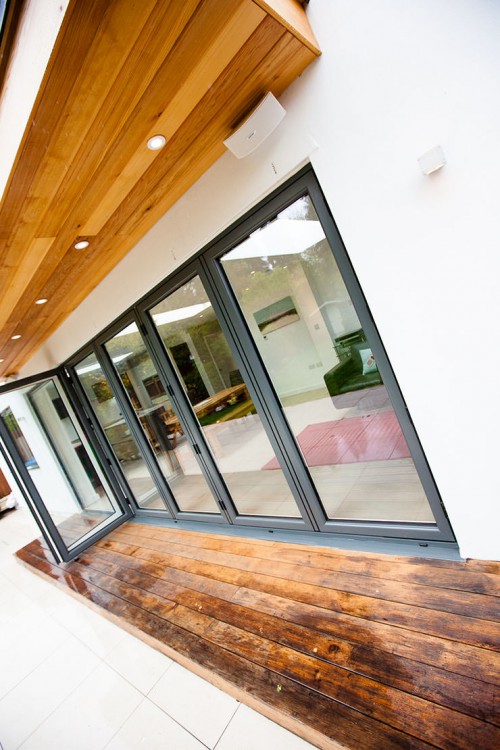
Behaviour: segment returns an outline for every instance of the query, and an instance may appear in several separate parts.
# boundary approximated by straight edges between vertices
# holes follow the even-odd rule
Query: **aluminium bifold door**
[[[57,559],[65,561],[72,559],[93,543],[132,515],[132,510],[99,445],[84,426],[86,421],[72,395],[63,370],[57,370],[0,389],[0,443],[3,455],[14,475],[21,491],[48,545]]]

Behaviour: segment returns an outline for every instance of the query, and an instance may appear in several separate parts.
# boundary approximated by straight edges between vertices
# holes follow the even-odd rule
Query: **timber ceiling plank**
[[[170,172],[180,165],[189,148],[200,138],[208,146],[210,139],[208,130],[213,122],[222,122],[225,126],[225,133],[229,131],[230,125],[241,112],[249,93],[246,84],[249,78],[253,80],[256,73],[263,64],[266,57],[285,34],[283,28],[272,19],[266,18],[242,48],[192,112],[182,128],[178,129],[161,153],[160,158],[153,163],[148,171],[140,178],[135,187],[124,199],[105,227],[105,233],[127,235],[136,228],[141,219],[155,208],[156,203],[167,192],[161,181],[169,179]],[[259,98],[262,94],[260,86],[254,87],[252,83],[249,88],[254,88],[253,96]],[[221,140],[216,144],[220,155],[225,149]],[[130,217],[134,210],[139,210],[139,215]]]
[[[17,279],[6,287],[0,301],[0,321],[6,318],[16,302],[21,280],[25,275],[23,268],[29,255],[29,237],[34,231],[37,236],[54,236],[62,225],[69,206],[65,201],[52,202],[52,197],[65,177],[68,169],[86,135],[93,112],[109,95],[113,82],[112,76],[102,75],[102,70],[113,70],[122,66],[135,39],[139,35],[144,18],[154,6],[155,0],[150,0],[141,7],[126,0],[118,0],[104,15],[89,48],[81,50],[84,58],[75,81],[72,76],[63,75],[68,90],[60,93],[57,85],[52,86],[55,97],[44,97],[45,115],[52,119],[52,112],[59,112],[58,119],[54,125],[47,126],[43,111],[36,114],[42,119],[42,129],[50,134],[50,140],[46,145],[51,157],[44,161],[36,173],[27,196],[22,203],[23,208],[13,235],[6,260],[17,265]],[[50,76],[61,80],[60,66],[54,65]],[[51,222],[45,221],[46,209],[50,208]],[[53,253],[50,260],[56,265],[58,258]],[[123,13],[123,5],[127,4],[128,14]],[[47,101],[51,106],[47,113]],[[66,92],[66,100],[61,99]]]
[[[88,225],[83,216],[77,219],[77,223],[86,229],[81,234],[96,234],[91,229],[100,229],[112,214],[102,215],[101,202],[105,201],[117,177],[122,174],[135,154],[143,156],[143,163],[147,169],[137,176],[139,180],[148,168],[163,157],[163,152],[157,152],[152,160],[147,154],[146,141],[149,136],[157,132],[163,132],[159,127],[158,123],[166,109],[178,90],[188,81],[199,60],[205,60],[205,54],[219,34],[221,29],[226,27],[241,3],[230,0],[218,0],[215,8],[205,4],[192,19],[180,37],[176,46],[167,57],[129,118],[123,122],[121,132],[110,149],[95,179],[83,197],[82,204],[85,208],[86,214],[95,219]],[[205,92],[193,92],[200,96]],[[191,107],[197,103],[196,97]],[[115,200],[110,207],[115,208]],[[122,193],[121,199],[128,193]]]
[[[106,163],[109,167],[109,174],[104,167],[94,180],[88,179],[86,192],[83,185],[74,180],[78,193],[74,211],[69,211],[69,217],[64,221],[64,203],[61,199],[63,210],[59,212],[53,227],[44,226],[45,232],[56,232],[59,225],[59,238],[52,250],[51,257],[53,264],[60,263],[68,250],[72,253],[71,244],[76,234],[89,234],[88,230],[80,228],[83,221],[82,211],[95,204],[99,206],[108,186],[113,184],[117,169],[120,173],[130,147],[127,142],[133,141],[132,149],[140,149],[146,167],[151,161],[150,153],[145,146],[145,133],[149,126],[147,120],[157,118],[159,94],[165,87],[170,88],[166,95],[177,89],[178,79],[171,73],[180,70],[180,81],[186,78],[186,69],[194,64],[196,48],[203,50],[213,36],[223,29],[232,15],[230,11],[239,6],[231,0],[226,0],[217,5],[218,12],[207,14],[207,7],[203,13],[198,14],[190,30],[190,45],[178,45],[184,59],[179,60],[177,55],[173,62],[168,58],[162,69],[164,75],[155,77],[155,86],[151,85],[147,91],[148,109],[140,100],[134,113],[133,122],[127,121],[119,132],[123,134],[117,147],[113,149],[113,156],[118,157],[108,159]],[[45,273],[47,280],[54,269],[47,266]],[[207,42],[201,41],[200,34],[204,32]],[[57,214],[57,204],[52,211]],[[140,116],[136,116],[137,109],[140,109]],[[258,10],[259,18],[264,15]],[[251,29],[256,25],[253,19]],[[80,210],[80,202],[85,208]],[[241,19],[235,14],[242,26]],[[86,163],[92,163],[89,158]]]
[[[278,96],[319,53],[303,11],[294,0],[170,0],[144,0],[143,4],[122,0],[71,0],[0,210],[0,359],[0,372],[15,372],[153,225],[225,150],[222,140],[268,90]],[[168,139],[164,150],[152,153],[145,148],[147,137],[162,132]],[[90,247],[83,253],[73,250],[73,242],[82,235],[93,239]],[[32,304],[40,296],[50,300],[41,308]],[[21,329],[22,339],[13,343],[7,340]]]
[[[88,3],[70,3],[36,102],[12,172],[10,182],[5,192],[1,210],[2,227],[10,233],[15,231],[23,205],[36,174],[46,168],[44,157],[48,153],[49,145],[61,114],[61,103],[68,99],[75,79],[81,69],[86,55],[102,19],[106,4],[105,0],[89,0]],[[59,71],[56,81],[55,69]]]
[[[217,34],[205,54],[192,69],[184,81],[180,82],[175,92],[167,102],[163,113],[159,115],[154,127],[155,132],[162,133],[169,140],[179,129],[201,98],[217,80],[225,68],[254,31],[265,16],[263,12],[255,6],[250,13],[247,6],[250,5],[247,0],[239,5],[233,3],[234,13],[228,13]],[[98,233],[122,201],[124,194],[128,194],[149,167],[154,159],[144,160],[144,144],[148,136],[154,134],[151,129],[146,137],[141,139],[138,149],[111,184],[106,184],[106,193],[88,220],[82,227],[82,234],[94,235]]]
[[[219,80],[193,112],[186,125],[169,144],[162,162],[158,161],[137,185],[135,190],[121,203],[120,212],[125,213],[133,202],[139,203],[137,207],[122,224],[114,215],[105,229],[110,233],[125,237],[136,234],[143,221],[147,219],[153,225],[206,169],[225,151],[222,141],[231,133],[233,123],[240,119],[245,102],[251,102],[249,109],[270,89],[277,97],[291,82],[286,71],[292,69],[292,81],[296,76],[295,69],[304,67],[303,55],[310,54],[268,17],[255,41],[250,40],[247,48],[243,48]],[[240,63],[250,55],[256,66],[250,73]],[[147,193],[139,201],[137,191],[142,188]],[[217,117],[220,107],[224,110],[224,118]],[[266,50],[266,43],[271,43],[273,48]]]
[[[110,162],[110,170],[106,176],[112,183],[121,177],[123,160],[129,152],[145,144],[142,136],[132,143],[133,131],[130,120],[133,111],[139,107],[142,98],[149,89],[157,72],[178,41],[179,37],[197,9],[200,0],[190,0],[183,4],[176,17],[172,20],[170,4],[157,5],[156,12],[152,14],[144,31],[114,82],[113,95],[104,101],[100,110],[96,112],[88,135],[53,201],[56,206],[62,202],[74,208],[74,200],[84,187],[91,186],[92,195],[97,196],[97,182],[105,164]],[[80,233],[93,235],[97,233],[93,228],[86,226],[86,217],[93,209],[80,200],[76,208],[76,222],[80,227]],[[147,166],[157,155],[142,147],[142,158]],[[168,28],[167,34],[158,34],[158,28]],[[50,221],[50,208],[46,220]],[[99,203],[100,196],[93,199]],[[160,104],[156,101],[156,109]]]
[[[289,32],[298,39],[316,56],[320,54],[319,46],[310,26],[304,11],[299,2],[289,2],[289,0],[253,0],[256,4],[286,27]]]
[[[191,171],[196,168],[202,174],[225,149],[221,140],[230,132],[231,124],[241,111],[242,104],[248,100],[249,92],[253,93],[252,103],[262,95],[262,80],[254,77],[254,70],[242,63],[250,57],[263,80],[271,74],[278,77],[281,71],[280,63],[276,68],[274,51],[279,42],[286,47],[289,37],[280,25],[269,17],[262,22],[263,28],[257,30],[228,67],[217,83],[191,113],[189,127],[179,130],[148,171],[115,212],[99,237],[95,237],[91,247],[83,253],[68,252],[61,261],[57,274],[48,274],[43,293],[49,300],[57,297],[61,300],[56,312],[62,312],[77,299],[82,301],[90,284],[95,283],[95,258],[100,259],[100,270],[107,273],[116,265],[117,258],[123,257],[124,249],[130,249],[143,234],[146,219],[149,229],[165,211],[165,207],[157,208],[157,202],[169,194],[169,186],[174,186],[179,178],[184,181],[179,193],[185,192],[186,187],[193,182]],[[198,141],[198,147],[189,162],[185,162],[192,141]],[[34,315],[28,295],[25,314]],[[32,341],[24,340],[18,352],[31,345]],[[214,128],[220,132],[211,149]],[[223,127],[219,123],[218,114],[224,109]],[[286,59],[298,51],[296,43]],[[159,216],[150,212],[153,204]],[[226,106],[233,107],[228,116]],[[151,185],[157,188],[151,196]],[[75,290],[75,276],[79,283]]]
[[[36,187],[47,204],[47,210],[39,217],[38,231],[49,236],[57,232],[65,218],[66,212],[71,205],[71,198],[61,194],[60,185],[75,184],[78,191],[79,173],[72,174],[73,180],[68,180],[68,165],[72,165],[82,147],[86,147],[90,140],[95,114],[111,96],[116,97],[115,72],[121,70],[141,33],[147,18],[155,5],[155,0],[142,0],[141,5],[125,0],[116,0],[105,15],[82,64],[67,101],[59,104],[63,109],[57,125],[53,130],[49,148],[53,157],[52,167],[53,175],[45,168],[39,176]],[[46,187],[51,186],[50,193]]]

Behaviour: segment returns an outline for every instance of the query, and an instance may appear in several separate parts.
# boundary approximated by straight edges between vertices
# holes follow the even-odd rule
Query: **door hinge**
[[[196,443],[193,443],[193,448],[196,454],[201,455],[201,451],[199,447]]]
[[[167,384],[167,391],[170,396],[174,396],[174,391],[171,385],[169,384]]]
[[[222,511],[227,512],[227,509],[225,504],[224,501],[220,500],[219,501],[219,505]]]

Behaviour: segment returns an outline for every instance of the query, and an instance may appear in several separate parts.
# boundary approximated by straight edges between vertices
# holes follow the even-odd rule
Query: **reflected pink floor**
[[[309,466],[317,466],[407,458],[410,454],[406,441],[403,435],[397,417],[393,411],[376,414],[323,422],[307,426],[298,436],[298,442]],[[261,467],[266,470],[279,468],[277,460],[273,459]]]

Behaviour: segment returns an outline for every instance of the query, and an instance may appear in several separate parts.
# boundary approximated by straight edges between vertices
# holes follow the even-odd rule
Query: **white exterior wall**
[[[59,329],[22,372],[27,375],[60,363],[154,285],[307,161],[313,164],[368,301],[440,491],[463,556],[500,559],[497,453],[500,406],[496,381],[500,357],[492,332],[500,317],[496,254],[500,236],[500,212],[497,206],[500,169],[500,43],[500,5],[492,0],[421,0],[417,3],[402,3],[395,0],[312,0],[307,12],[324,54],[280,98],[288,113],[280,127],[257,152],[241,162],[226,153],[163,218]],[[425,178],[420,172],[416,158],[440,143],[449,162],[440,172]]]

